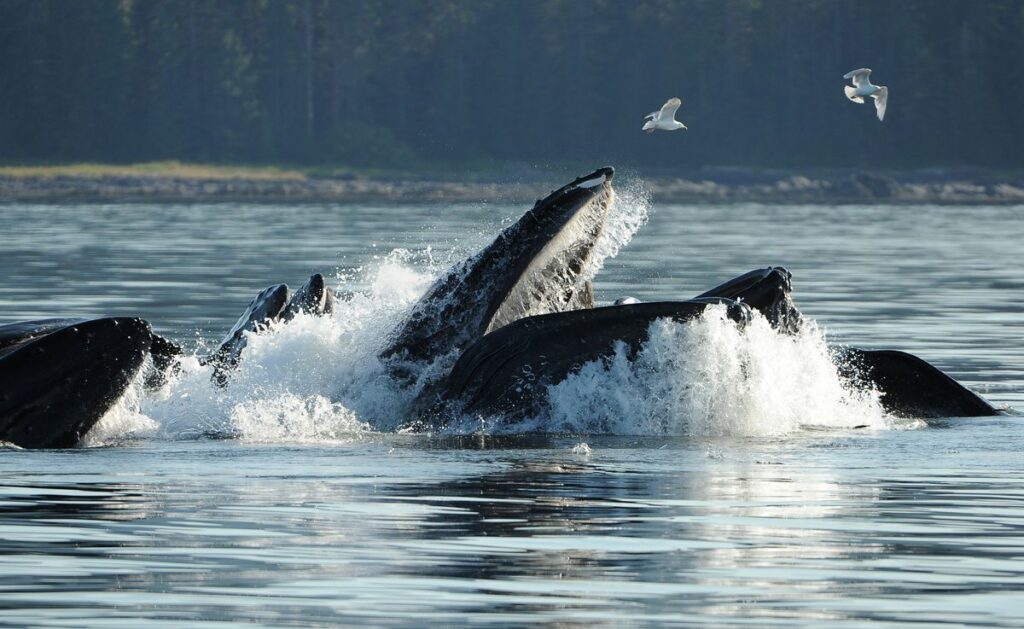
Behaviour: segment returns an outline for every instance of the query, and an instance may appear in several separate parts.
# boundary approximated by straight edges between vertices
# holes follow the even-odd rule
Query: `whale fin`
[[[867,350],[856,348],[846,348],[837,355],[836,362],[842,376],[856,384],[873,386],[882,394],[881,401],[887,412],[895,415],[922,418],[995,416],[1000,413],[986,401],[937,368],[920,358],[906,352],[891,350]]]

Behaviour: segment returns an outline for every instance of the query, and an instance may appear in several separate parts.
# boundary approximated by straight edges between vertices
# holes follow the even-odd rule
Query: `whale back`
[[[881,395],[881,402],[888,413],[895,415],[921,418],[997,416],[1000,412],[983,399],[925,360],[906,352],[891,350],[867,350],[856,348],[846,348],[837,355],[836,363],[842,376],[856,385],[874,387]]]
[[[93,320],[73,319],[54,319],[21,323],[0,327],[0,341],[5,345],[0,354],[0,440],[27,448],[72,448],[121,396],[143,364],[153,341],[149,324],[140,318],[105,318]]]

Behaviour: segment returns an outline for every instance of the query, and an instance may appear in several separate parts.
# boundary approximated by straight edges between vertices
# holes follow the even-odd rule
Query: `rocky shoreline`
[[[472,180],[463,182],[432,179],[293,176],[271,177],[200,177],[142,173],[118,175],[40,175],[0,174],[0,202],[345,202],[516,201],[537,199],[550,191],[551,184],[533,180],[522,182]],[[700,203],[760,202],[765,203],[863,203],[1024,204],[1024,176],[1012,177],[975,176],[953,173],[927,173],[903,176],[864,172],[803,175],[799,174],[727,170],[695,174],[679,177],[644,178],[645,184],[657,202]]]

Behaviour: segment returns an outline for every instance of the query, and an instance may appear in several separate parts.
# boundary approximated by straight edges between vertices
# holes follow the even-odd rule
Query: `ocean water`
[[[841,627],[902,623],[1020,627],[1024,617],[1024,374],[1024,277],[1017,262],[1024,232],[1024,207],[719,205],[685,206],[649,203],[639,182],[622,184],[594,281],[599,302],[629,295],[645,300],[686,298],[752,268],[780,264],[792,271],[796,303],[817,324],[796,339],[779,337],[759,321],[741,333],[714,312],[689,325],[657,324],[638,360],[593,364],[551,389],[551,413],[514,426],[478,417],[433,436],[397,432],[410,393],[384,377],[373,350],[439,271],[483,245],[527,208],[521,203],[389,205],[0,205],[0,323],[51,316],[139,315],[190,350],[182,372],[156,394],[135,387],[76,450],[34,452],[0,448],[0,626],[216,626],[257,623],[278,626],[489,624],[625,626],[709,622],[720,625]],[[887,417],[870,392],[844,390],[828,361],[829,346],[908,349],[937,365],[1009,413],[1001,417],[923,422]],[[227,331],[255,293],[272,282],[299,286],[313,271],[325,273],[346,300],[330,319],[304,317],[251,339],[240,369],[225,389],[214,389],[199,357]]]

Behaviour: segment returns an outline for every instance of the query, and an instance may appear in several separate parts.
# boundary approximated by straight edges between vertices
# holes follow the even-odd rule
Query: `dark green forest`
[[[933,166],[1021,167],[1024,161],[1024,0],[377,0],[0,0],[0,163],[92,161],[127,162],[170,159],[232,163],[338,164],[366,168],[463,167],[579,160],[669,169],[702,166],[915,168]],[[844,99],[842,74],[863,65],[874,69],[873,82],[890,87],[887,120],[878,123],[871,104],[855,105]],[[676,94],[684,99],[678,116],[691,130],[649,135],[639,132],[643,116]]]

